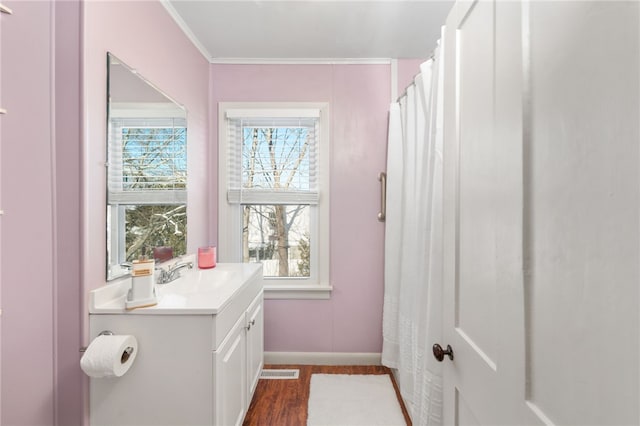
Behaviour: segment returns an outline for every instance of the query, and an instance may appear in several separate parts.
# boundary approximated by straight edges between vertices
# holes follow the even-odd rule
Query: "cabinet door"
[[[245,327],[245,317],[241,316],[219,348],[214,354],[214,416],[216,425],[242,425],[247,405],[246,377],[246,350]]]
[[[264,333],[263,318],[263,294],[261,293],[252,303],[246,313],[247,345],[247,402],[250,403],[261,373],[263,365],[263,337]]]

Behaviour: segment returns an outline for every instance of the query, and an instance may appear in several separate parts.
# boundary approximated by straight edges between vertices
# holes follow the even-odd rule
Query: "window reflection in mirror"
[[[107,224],[107,280],[128,274],[132,260],[146,257],[164,261],[186,253],[187,195],[186,189],[187,173],[187,137],[186,112],[183,107],[176,103],[112,54],[108,53],[107,112]]]

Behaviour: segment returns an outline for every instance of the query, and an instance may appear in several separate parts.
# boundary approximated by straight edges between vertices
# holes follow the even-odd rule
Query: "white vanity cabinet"
[[[164,286],[159,286],[160,298],[157,306],[126,312],[119,304],[124,302],[112,284],[93,292],[90,311],[90,334],[92,339],[105,329],[118,334],[132,334],[138,339],[138,355],[128,372],[120,378],[90,379],[90,425],[241,425],[248,408],[263,365],[263,293],[262,270],[260,265],[240,264],[219,264],[214,269],[189,271],[180,279]]]
[[[216,410],[215,411],[215,425],[242,425],[244,417],[249,406],[263,366],[263,329],[262,314],[263,298],[261,293],[251,304],[243,317],[238,320],[221,345],[215,352],[214,359],[214,372],[215,382],[214,397]]]

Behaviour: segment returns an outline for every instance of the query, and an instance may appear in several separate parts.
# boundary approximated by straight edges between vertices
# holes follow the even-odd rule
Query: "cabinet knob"
[[[245,328],[248,330],[250,330],[253,325],[255,325],[255,319],[254,319],[249,322],[247,327]]]

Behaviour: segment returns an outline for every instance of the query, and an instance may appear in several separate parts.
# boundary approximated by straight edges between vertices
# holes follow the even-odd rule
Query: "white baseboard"
[[[264,363],[280,365],[285,364],[320,365],[381,365],[381,353],[342,353],[320,352],[264,352]]]

